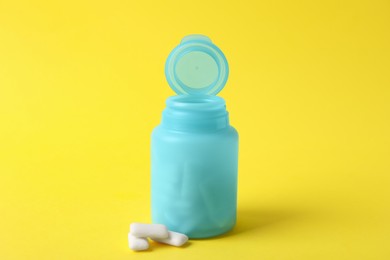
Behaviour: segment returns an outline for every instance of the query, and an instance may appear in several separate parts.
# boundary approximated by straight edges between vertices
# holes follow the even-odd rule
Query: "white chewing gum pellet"
[[[178,247],[183,245],[188,241],[188,237],[185,235],[184,234],[171,231],[168,231],[169,237],[164,239],[152,237],[149,237],[154,241],[167,244]]]
[[[129,233],[128,236],[128,241],[130,249],[135,250],[133,251],[138,251],[147,250],[149,247],[149,243],[147,239],[145,238],[140,238],[136,237]]]
[[[142,238],[148,237],[152,237],[160,239],[167,238],[168,236],[168,231],[165,225],[159,224],[148,224],[136,223],[132,223],[130,226],[130,232],[133,236],[138,237],[144,237]]]

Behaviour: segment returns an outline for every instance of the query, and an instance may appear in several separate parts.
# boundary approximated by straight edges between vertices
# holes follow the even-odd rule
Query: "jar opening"
[[[198,109],[202,109],[211,110],[220,109],[221,107],[225,107],[225,103],[224,99],[221,98],[216,96],[204,95],[177,95],[179,96],[175,96],[168,98],[166,103],[168,108],[169,107],[173,108],[192,109],[196,110]]]
[[[179,130],[179,129],[191,131],[206,130],[217,130],[228,126],[228,113],[227,113],[224,99],[220,97],[207,95],[180,95],[169,97],[166,102],[167,106],[163,113],[162,125],[168,128]]]

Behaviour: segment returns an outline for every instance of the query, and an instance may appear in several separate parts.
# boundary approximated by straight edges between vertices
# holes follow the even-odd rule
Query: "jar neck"
[[[161,126],[165,128],[173,130],[194,132],[211,131],[217,131],[225,128],[229,126],[229,118],[224,99],[216,96],[184,95],[175,96],[169,97],[166,102],[166,107],[163,113]]]

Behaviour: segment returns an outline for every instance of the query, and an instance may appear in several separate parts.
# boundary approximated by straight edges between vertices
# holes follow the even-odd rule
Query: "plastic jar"
[[[171,86],[179,95],[168,98],[163,113],[161,124],[155,128],[152,134],[151,153],[152,169],[152,222],[166,225],[170,230],[183,233],[192,238],[203,238],[215,236],[226,232],[234,227],[236,220],[238,157],[238,133],[229,123],[229,118],[224,99],[213,95],[222,89],[226,81],[228,72],[226,59],[217,47],[207,38],[203,36],[189,36],[184,39],[181,45],[191,45],[175,49],[168,59],[166,68],[167,79]],[[214,65],[218,69],[213,73],[206,75],[197,71]],[[217,52],[224,58],[219,60],[212,56]],[[210,45],[212,53],[204,48],[204,44]],[[172,74],[167,73],[170,65],[174,70]],[[183,94],[178,88],[186,92]],[[212,57],[209,61],[207,55]],[[171,59],[178,56],[176,60]],[[183,66],[186,68],[183,73]]]

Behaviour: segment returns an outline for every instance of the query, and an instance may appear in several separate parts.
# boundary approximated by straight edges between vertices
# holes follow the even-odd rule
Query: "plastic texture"
[[[192,238],[203,238],[215,236],[226,232],[234,227],[236,220],[236,210],[238,155],[238,135],[235,129],[229,125],[229,119],[225,106],[225,102],[222,98],[215,96],[180,95],[168,98],[161,123],[152,133],[152,222],[166,225],[169,230],[183,233]]]
[[[170,54],[166,62],[165,69],[166,78],[171,88],[178,94],[201,95],[215,95],[222,90],[226,83],[228,77],[229,71],[227,60],[221,50],[215,45],[211,41],[207,36],[199,35],[190,35],[183,38],[181,42]]]

